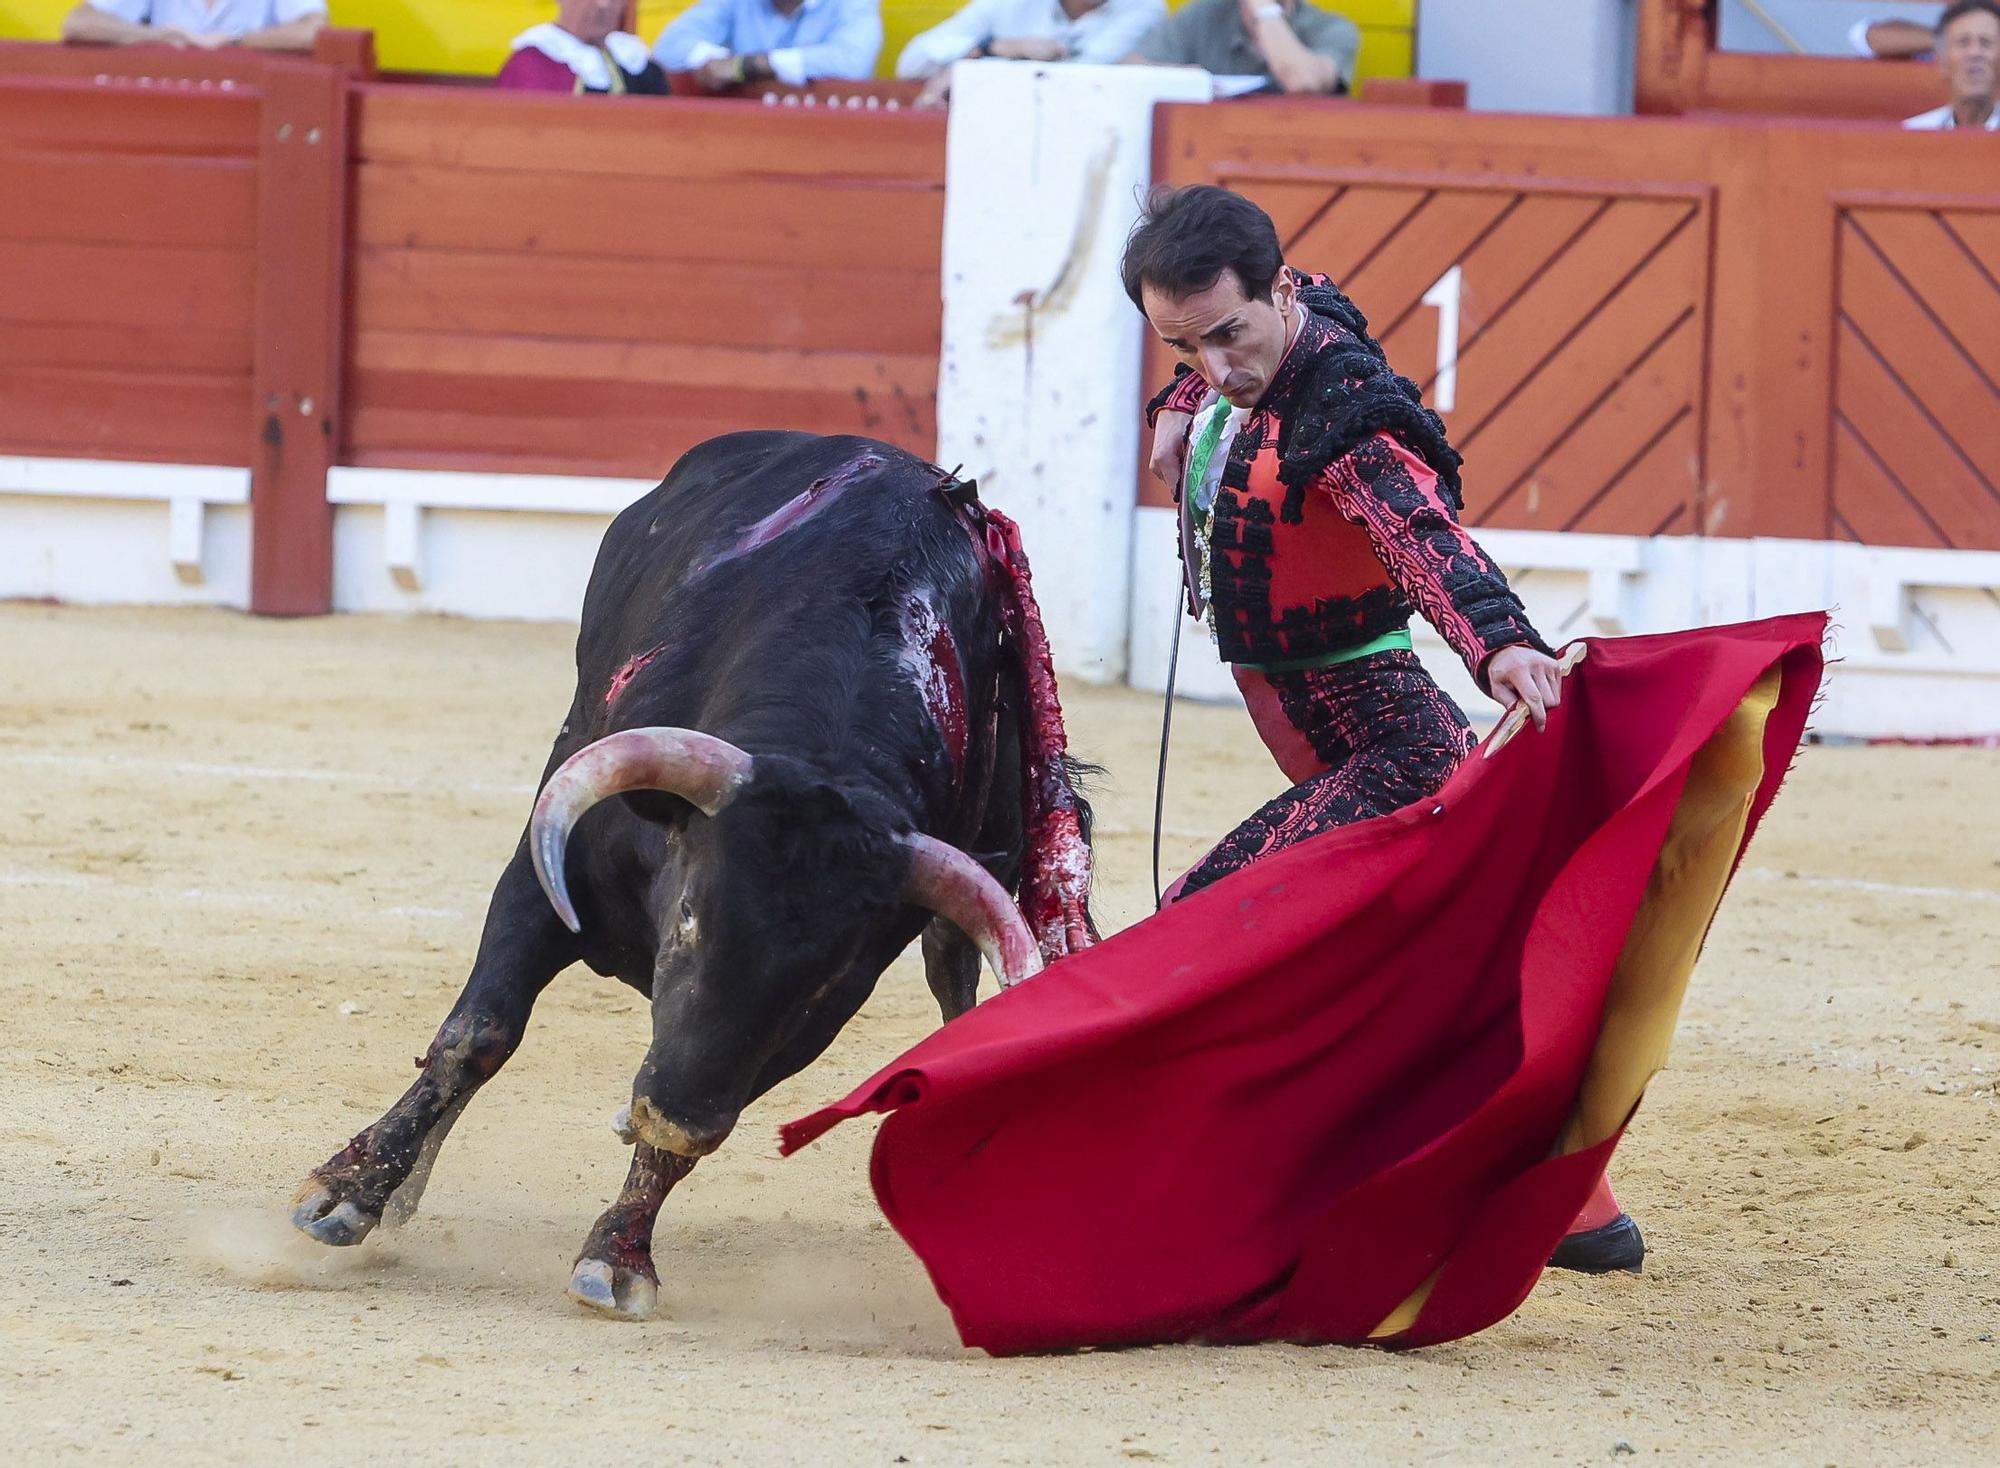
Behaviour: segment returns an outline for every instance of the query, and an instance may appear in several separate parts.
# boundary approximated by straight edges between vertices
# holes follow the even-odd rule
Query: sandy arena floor
[[[1473,1341],[1405,1356],[1336,1348],[1164,1349],[999,1361],[960,1349],[918,1266],[876,1214],[865,1183],[866,1124],[780,1162],[775,1126],[848,1088],[936,1022],[914,958],[902,960],[826,1059],[762,1104],[669,1203],[658,1244],[668,1310],[642,1327],[597,1320],[562,1296],[571,1257],[627,1160],[606,1124],[646,1043],[637,996],[579,968],[548,991],[523,1051],[465,1115],[411,1228],[335,1254],[292,1234],[283,1207],[300,1178],[395,1096],[467,970],[487,890],[513,843],[571,683],[566,629],[435,620],[254,621],[233,615],[0,606],[0,1434],[11,1462],[809,1463],[1694,1462],[1991,1464],[2000,1453],[2000,983],[2000,755],[1972,751],[1812,749],[1802,759],[1723,914],[1696,979],[1674,1054],[1617,1158],[1616,1179],[1656,1250],[1642,1278],[1547,1277],[1518,1315]],[[1113,773],[1100,795],[1100,905],[1113,927],[1144,911],[1156,701],[1124,691],[1069,691],[1074,743]],[[1182,860],[1277,785],[1240,712],[1192,707],[1180,717],[1170,821]]]

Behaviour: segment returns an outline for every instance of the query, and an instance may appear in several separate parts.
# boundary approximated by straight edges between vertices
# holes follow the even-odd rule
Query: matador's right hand
[[[1187,453],[1187,434],[1194,417],[1189,414],[1163,409],[1155,415],[1154,434],[1149,461],[1150,471],[1174,492],[1177,499]]]

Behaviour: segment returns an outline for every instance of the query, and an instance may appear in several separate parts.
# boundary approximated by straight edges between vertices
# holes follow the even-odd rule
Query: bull
[[[601,545],[582,607],[574,698],[550,754],[529,823],[493,891],[471,974],[401,1099],[306,1179],[293,1202],[292,1222],[320,1243],[345,1247],[413,1214],[450,1126],[519,1046],[535,1000],[557,973],[578,960],[649,997],[652,1037],[615,1126],[635,1150],[624,1189],[591,1230],[571,1272],[570,1295],[613,1317],[644,1318],[658,1299],[651,1234],[668,1192],[727,1137],[750,1102],[821,1055],[897,955],[920,936],[927,979],[946,1022],[975,1003],[982,954],[1007,985],[1095,939],[1087,907],[1089,807],[1075,789],[1042,628],[1014,527],[978,502],[975,488],[901,450],[868,439],[760,431],[716,438],[686,453],[658,488],[616,517]]]

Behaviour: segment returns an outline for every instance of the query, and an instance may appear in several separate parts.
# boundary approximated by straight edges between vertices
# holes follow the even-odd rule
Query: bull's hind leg
[[[414,1213],[441,1144],[475,1091],[499,1070],[521,1042],[534,1001],[556,973],[576,956],[573,941],[542,896],[523,846],[503,874],[490,903],[478,954],[465,989],[418,1064],[420,1075],[392,1108],[309,1176],[293,1199],[292,1223],[319,1242],[339,1246],[359,1243],[380,1223],[398,1224]]]
[[[1010,712],[1002,710],[995,732],[995,761],[985,799],[985,814],[971,850],[992,854],[982,858],[992,876],[1011,891],[1018,883],[1023,846],[1021,784],[1018,725]],[[928,984],[940,1007],[945,1023],[975,1007],[983,960],[975,943],[947,918],[933,918],[923,931],[921,946]]]
[[[943,918],[935,918],[927,925],[922,935],[921,948],[928,984],[939,1005],[943,1020],[948,1022],[971,1009],[976,1003],[982,960],[977,946],[955,925]]]
[[[696,1159],[678,1156],[639,1142],[625,1183],[617,1200],[599,1217],[575,1262],[568,1292],[573,1299],[604,1314],[623,1319],[647,1319],[655,1310],[659,1283],[651,1248],[657,1216],[670,1190],[693,1169]]]

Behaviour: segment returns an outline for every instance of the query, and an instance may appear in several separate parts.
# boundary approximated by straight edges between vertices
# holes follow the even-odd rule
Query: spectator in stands
[[[1322,94],[1345,92],[1352,84],[1360,34],[1353,21],[1303,0],[1193,0],[1149,33],[1129,61],[1152,64],[1196,66],[1222,78],[1262,80],[1263,87],[1239,86],[1230,90],[1277,90],[1285,93]]]
[[[624,0],[559,0],[556,21],[534,26],[512,40],[512,53],[495,80],[496,88],[576,94],[666,94],[669,89],[665,73],[638,36],[616,29],[624,9]]]
[[[884,38],[878,0],[700,0],[669,25],[653,47],[653,55],[668,72],[692,71],[706,90],[721,91],[746,83],[780,82],[799,87],[820,77],[862,81],[872,74]]]
[[[271,51],[311,51],[316,34],[326,24],[325,0],[84,0],[64,17],[60,39],[73,43],[117,45],[153,45],[205,49],[238,46]]]
[[[1951,101],[1943,107],[1904,120],[1904,128],[1930,130],[1966,128],[2000,131],[2000,112],[1995,106],[1996,74],[2000,74],[2000,0],[1958,0],[1946,8],[1937,24],[1935,48],[1939,67],[1950,91]]]
[[[1105,64],[1123,62],[1166,14],[1163,0],[974,0],[941,24],[914,37],[904,48],[895,67],[898,78],[927,80],[919,105],[941,101],[947,91],[951,66],[959,60],[989,57],[1046,62],[1074,61]]]

